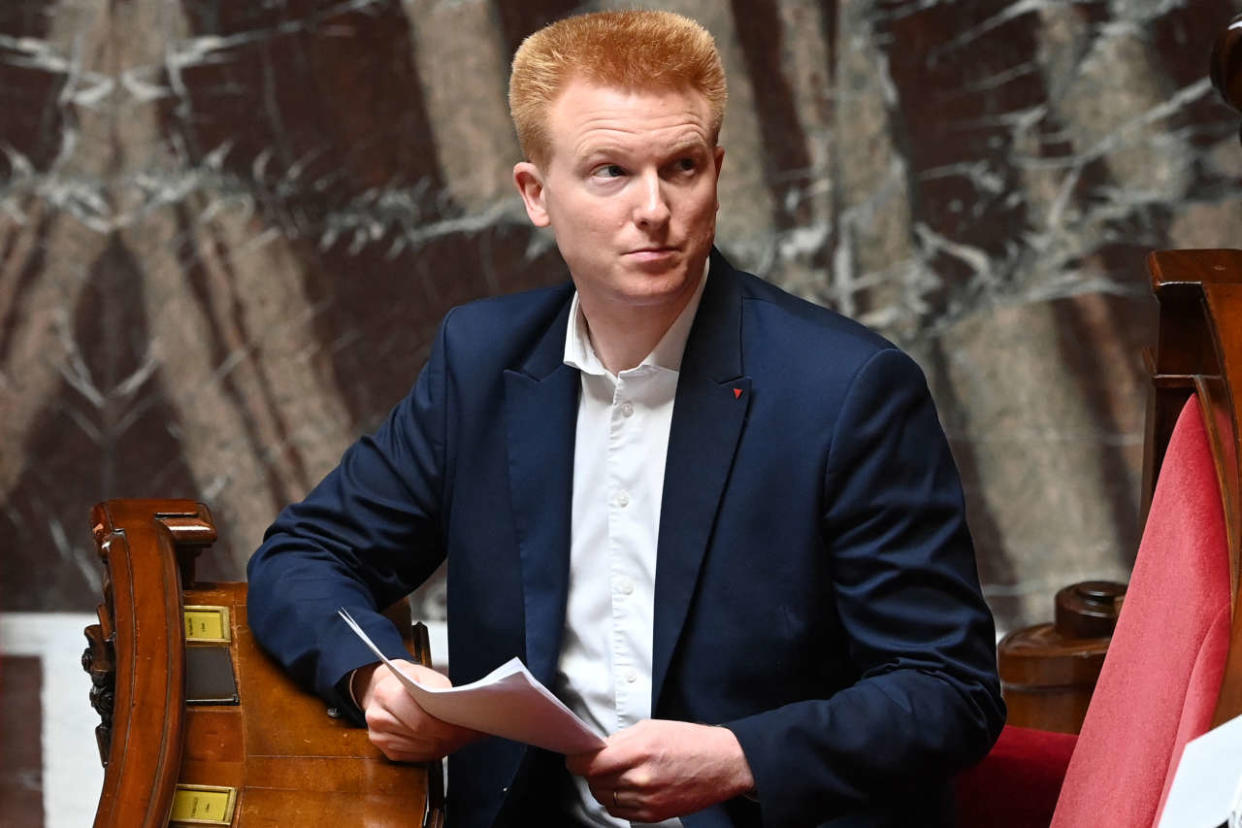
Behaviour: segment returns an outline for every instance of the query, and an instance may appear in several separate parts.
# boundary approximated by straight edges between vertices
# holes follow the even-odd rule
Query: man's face
[[[548,111],[551,156],[538,167],[526,161],[515,166],[515,178],[533,224],[551,227],[589,317],[592,311],[608,313],[626,306],[684,306],[698,284],[714,238],[718,178],[724,151],[712,143],[709,102],[695,91],[631,92],[575,80],[570,82]]]

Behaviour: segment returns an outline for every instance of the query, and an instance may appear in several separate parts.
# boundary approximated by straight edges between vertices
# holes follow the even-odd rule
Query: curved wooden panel
[[[1242,576],[1242,476],[1239,465],[1241,429],[1238,394],[1242,394],[1242,250],[1183,250],[1154,252],[1149,258],[1153,288],[1160,303],[1160,339],[1153,361],[1153,396],[1148,425],[1148,443],[1145,457],[1145,503],[1148,499],[1175,419],[1187,395],[1193,391],[1199,395],[1222,498],[1228,544],[1233,614],[1230,654],[1214,720],[1218,724],[1242,713],[1242,615],[1236,610],[1239,581]],[[1230,28],[1229,42],[1217,50],[1214,67],[1225,61],[1235,76],[1239,71],[1234,45],[1238,30]]]
[[[144,519],[136,508],[114,510],[106,503],[93,512],[96,539],[108,570],[105,604],[100,613],[104,629],[110,628],[115,678],[115,700],[104,784],[95,828],[159,828],[166,825],[174,787],[180,769],[184,712],[184,645],[181,633],[181,587],[171,533],[148,512]]]
[[[1223,34],[1217,40],[1211,57],[1210,68],[1212,83],[1225,100],[1237,110],[1242,111],[1242,15],[1236,16]]]

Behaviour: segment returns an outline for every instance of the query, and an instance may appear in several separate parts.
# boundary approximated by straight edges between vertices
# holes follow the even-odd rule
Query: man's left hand
[[[597,751],[567,757],[567,766],[571,772],[585,777],[593,795],[613,816],[639,822],[654,822],[691,813],[754,789],[754,780],[748,763],[734,734],[726,728],[665,720],[645,720],[609,736],[604,747]]]

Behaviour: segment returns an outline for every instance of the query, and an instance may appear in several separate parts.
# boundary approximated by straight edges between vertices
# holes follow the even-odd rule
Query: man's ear
[[[546,227],[551,223],[547,210],[544,195],[543,175],[535,164],[527,161],[516,163],[513,170],[513,176],[515,184],[523,200],[526,211],[532,223],[537,227]]]
[[[713,151],[713,156],[715,168],[715,175],[717,186],[718,184],[722,168],[725,152],[722,146],[717,145]],[[718,211],[720,207],[719,199],[716,200],[716,210]]]

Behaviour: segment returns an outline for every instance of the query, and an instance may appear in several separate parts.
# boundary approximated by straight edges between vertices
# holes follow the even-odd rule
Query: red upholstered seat
[[[1155,825],[1185,743],[1209,729],[1222,680],[1229,641],[1230,603],[1228,551],[1221,496],[1199,402],[1192,396],[1181,412],[1168,445],[1121,615],[1076,745],[1072,736],[1007,727],[996,747],[980,765],[962,775],[957,785],[960,827],[1036,828],[1046,826],[1055,800],[1052,828]],[[1058,798],[1056,776],[1063,768],[1065,774]],[[1067,769],[1064,758],[1073,749]]]
[[[1068,765],[1077,740],[1077,735],[1006,726],[985,760],[961,774],[956,783],[957,825],[961,828],[1046,828],[1051,820]]]

